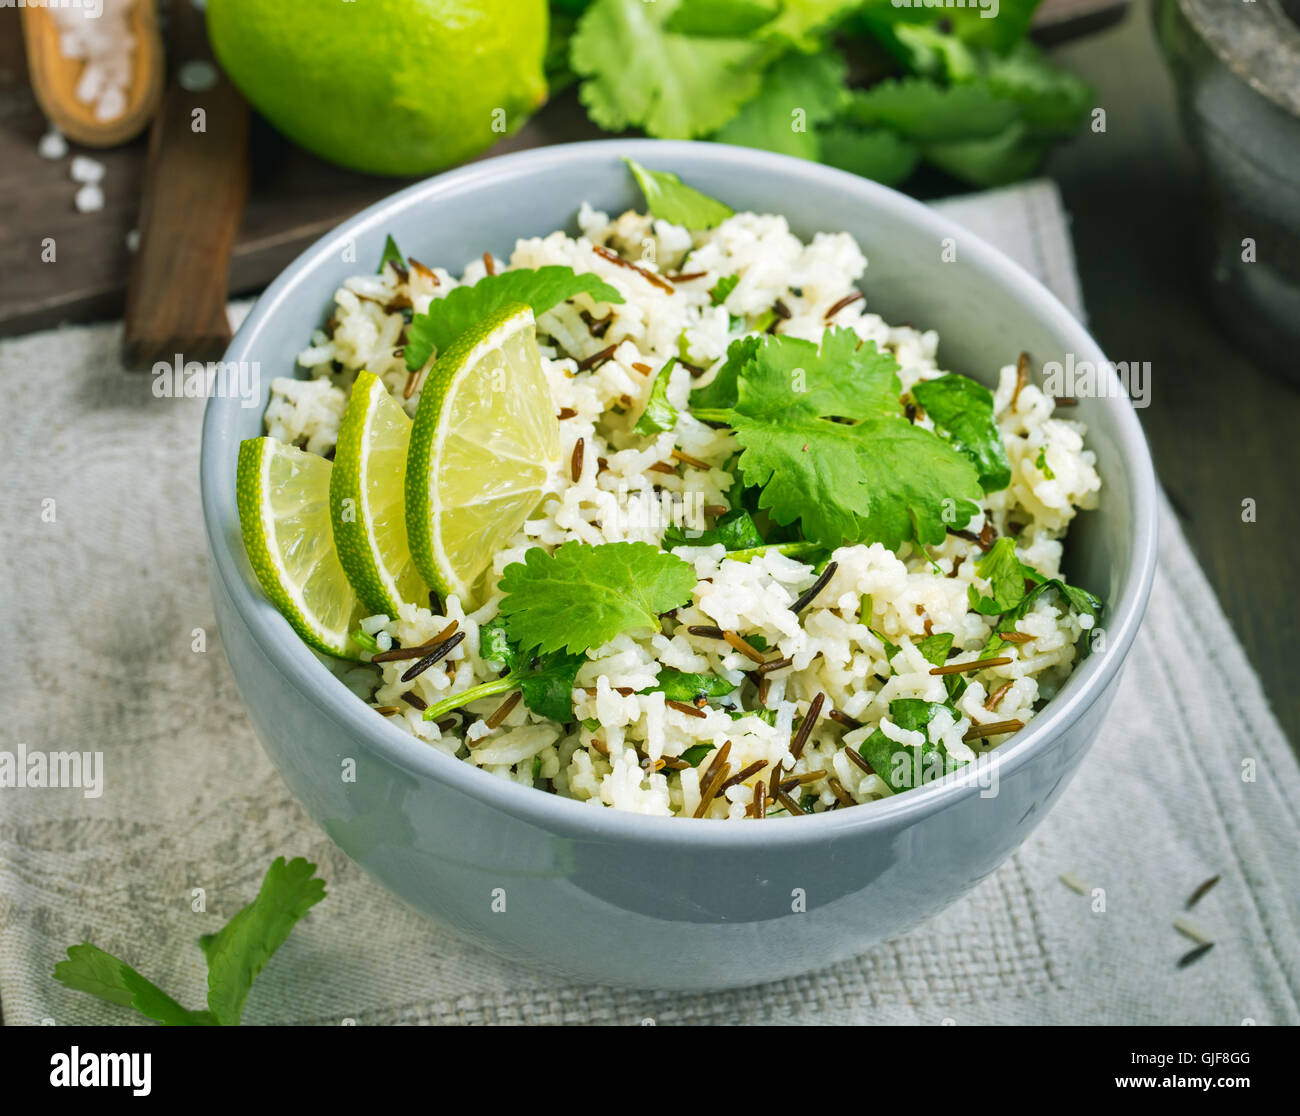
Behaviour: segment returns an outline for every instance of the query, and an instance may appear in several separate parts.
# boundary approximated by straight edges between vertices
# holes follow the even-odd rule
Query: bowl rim
[[[643,815],[553,795],[500,778],[434,748],[376,715],[319,660],[241,567],[228,524],[217,521],[215,494],[224,484],[233,492],[234,476],[221,456],[226,413],[240,401],[212,396],[205,407],[200,458],[200,490],[213,577],[219,577],[236,613],[277,670],[369,751],[418,779],[433,781],[549,831],[590,839],[736,849],[796,847],[911,824],[981,791],[979,782],[960,770],[869,806],[796,818],[772,818],[763,826],[719,824],[719,820]],[[831,182],[883,216],[920,226],[935,237],[961,236],[963,263],[997,282],[1026,304],[1083,359],[1105,360],[1098,345],[1056,296],[1014,261],[955,222],[906,195],[853,174],[797,158],[749,148],[695,141],[605,139],[537,148],[480,161],[406,187],[369,206],[318,239],[281,272],[254,303],[222,359],[230,363],[247,359],[265,323],[293,300],[297,287],[316,266],[337,257],[341,245],[383,228],[393,210],[436,205],[440,199],[507,174],[520,181],[542,169],[579,168],[593,159],[632,157],[689,175],[689,164],[702,158],[740,175],[762,175],[777,170],[787,179]],[[1140,626],[1154,577],[1157,547],[1156,481],[1149,451],[1134,409],[1110,366],[1101,364],[1107,388],[1099,403],[1113,411],[1115,441],[1122,459],[1114,473],[1125,478],[1132,499],[1134,539],[1124,593],[1108,607],[1107,647],[1083,659],[1063,688],[1017,736],[987,756],[1001,779],[1014,772],[1060,737],[1108,687],[1121,668]]]

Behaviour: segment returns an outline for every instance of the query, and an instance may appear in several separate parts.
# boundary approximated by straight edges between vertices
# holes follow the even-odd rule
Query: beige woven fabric
[[[204,969],[196,941],[250,899],[273,856],[306,855],[318,862],[330,895],[295,932],[255,986],[245,1019],[258,1023],[723,1023],[938,1022],[1299,1023],[1300,773],[1249,667],[1167,507],[1163,513],[1161,562],[1150,610],[1105,733],[1055,810],[1007,864],[943,915],[855,960],[797,980],[723,994],[648,994],[573,986],[498,960],[436,927],[388,895],[335,849],[295,803],[255,742],[223,658],[209,600],[196,486],[200,401],[153,399],[149,380],[119,369],[115,325],[51,331],[0,344],[0,425],[7,449],[0,576],[5,634],[0,748],[102,750],[105,791],[0,789],[0,1003],[7,1023],[131,1022],[132,1015],[57,986],[48,975],[66,946],[86,938],[120,955],[187,1004],[202,1005]],[[1025,262],[1077,308],[1078,296],[1064,218],[1054,187],[1039,183],[955,203],[954,215]],[[1192,888],[1214,873],[1224,878],[1189,916],[1218,942],[1206,958],[1181,971],[1175,961],[1192,945],[1172,929]],[[1066,871],[1105,891],[1105,913],[1058,881]],[[206,889],[207,914],[190,910],[194,887]],[[1256,781],[1242,781],[1242,760],[1254,760]],[[192,650],[202,628],[207,650]]]

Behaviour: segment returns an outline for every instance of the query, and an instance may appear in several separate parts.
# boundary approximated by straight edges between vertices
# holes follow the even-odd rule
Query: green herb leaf
[[[916,646],[923,658],[934,666],[941,666],[946,660],[953,643],[954,637],[952,633],[934,633],[921,641]]]
[[[992,18],[987,17],[984,9],[974,5],[964,8],[954,8],[944,11],[944,15],[949,21],[955,34],[966,43],[989,48],[996,51],[1004,51],[1025,36],[1034,15],[1042,0],[1000,0],[996,16]]]
[[[678,34],[708,37],[739,37],[747,35],[773,20],[777,15],[780,7],[777,0],[681,0],[680,4],[671,12],[665,26],[667,30]]]
[[[84,992],[113,1004],[134,1008],[148,1018],[167,1026],[191,1026],[212,1025],[217,1022],[210,1012],[197,1012],[186,1009],[124,962],[92,944],[85,942],[67,949],[67,959],[56,964],[53,975],[55,979],[69,988]]]
[[[1002,98],[1012,100],[1018,104],[1023,122],[1035,129],[1064,133],[1070,133],[1083,121],[1093,101],[1093,91],[1085,82],[1052,64],[1028,41],[1020,41],[1004,57],[987,51],[980,59],[989,89]]]
[[[650,170],[631,159],[625,159],[643,193],[649,213],[654,217],[692,230],[711,229],[735,214],[729,206],[682,183],[676,174]]]
[[[731,693],[736,687],[724,678],[715,674],[688,673],[665,667],[660,672],[655,685],[641,693],[663,692],[666,699],[690,703],[700,696],[709,697],[721,697]]]
[[[255,899],[235,915],[221,931],[200,937],[199,943],[208,963],[208,1006],[217,1021],[225,1026],[239,1024],[251,985],[265,965],[309,909],[325,897],[324,881],[314,875],[317,866],[300,857],[288,862],[280,856],[272,864]]]
[[[956,177],[975,186],[994,187],[1014,182],[1032,173],[1041,161],[1050,143],[1049,138],[1033,133],[1022,121],[1016,121],[995,136],[927,144],[923,149],[926,160]]]
[[[738,274],[721,277],[710,291],[710,301],[713,306],[718,306],[723,304],[741,280]]]
[[[698,767],[701,762],[714,750],[714,746],[710,744],[698,744],[690,747],[681,753],[679,758],[693,767]]]
[[[802,51],[818,50],[823,44],[824,37],[846,16],[862,5],[862,0],[783,0],[780,14],[776,20],[762,28],[759,34],[763,37]]]
[[[816,54],[791,53],[774,63],[766,72],[759,94],[743,106],[737,116],[717,132],[713,138],[721,142],[764,149],[816,161],[822,156],[817,126],[835,119],[845,102],[847,65],[838,50],[828,49]]]
[[[969,377],[953,374],[946,374],[935,379],[917,383],[912,389],[913,397],[957,450],[970,459],[977,469],[985,493],[1005,489],[1010,482],[1011,471],[1002,436],[995,421],[993,395],[988,389]]]
[[[900,385],[897,362],[890,353],[878,351],[873,341],[862,341],[852,329],[840,328],[826,330],[819,345],[799,338],[771,335],[755,338],[746,360],[739,370],[734,408],[751,418],[775,418],[795,404],[818,416],[838,416],[858,419],[899,414]],[[728,352],[728,365],[738,344],[733,343]]]
[[[878,728],[859,746],[859,752],[897,794],[938,778],[965,761],[955,761],[941,746],[931,743],[927,738],[918,748],[905,746],[892,740]],[[943,704],[916,699],[896,699],[890,703],[890,717],[899,728],[925,733],[930,722],[939,711],[949,708]]]
[[[385,266],[391,263],[399,267],[404,267],[406,262],[404,257],[392,236],[387,235],[382,256],[376,273],[382,273]]]
[[[676,358],[671,358],[658,372],[653,382],[646,406],[634,426],[634,432],[642,436],[651,437],[659,433],[673,429],[678,422],[678,413],[667,397],[667,390],[672,373],[676,363]]]
[[[989,581],[993,592],[993,597],[982,596],[974,586],[967,587],[971,608],[985,615],[997,615],[1016,608],[1023,600],[1026,594],[1025,577],[1035,576],[1033,571],[1018,560],[1014,539],[1008,536],[999,537],[989,551],[977,561],[976,570],[979,576]]]
[[[1020,115],[1016,103],[1000,98],[981,81],[943,87],[926,78],[906,77],[899,79],[888,79],[866,89],[854,91],[846,107],[845,116],[849,121],[862,125],[889,128],[903,137],[920,142],[938,143],[996,136],[1017,120]]]
[[[907,179],[915,168],[919,158],[919,151],[913,143],[886,129],[865,129],[841,122],[826,125],[820,132],[821,159],[828,164],[886,185],[893,185]]]
[[[324,882],[314,876],[316,866],[298,857],[287,863],[282,856],[271,864],[257,897],[218,932],[198,939],[208,964],[208,1011],[188,1010],[121,960],[88,942],[68,948],[67,959],[55,965],[54,978],[66,986],[118,1005],[132,1007],[151,1020],[170,1026],[238,1025],[252,982],[309,908],[325,897]]]
[[[442,351],[456,338],[489,315],[511,303],[526,303],[539,315],[568,300],[585,293],[598,303],[624,303],[624,297],[612,286],[590,273],[579,274],[567,266],[551,265],[536,269],[517,269],[486,277],[471,286],[454,288],[445,297],[433,300],[425,313],[415,315],[410,323],[404,354],[407,369],[414,371],[420,369],[434,353]]]
[[[543,653],[562,650],[576,653],[604,645],[623,631],[658,627],[658,616],[689,601],[696,585],[695,571],[689,564],[646,543],[621,542],[593,546],[569,541],[549,555],[541,546],[526,551],[524,561],[506,566],[500,585],[506,595],[499,606],[512,639],[522,648],[537,648]]]
[[[753,360],[762,342],[762,338],[751,334],[737,339],[729,345],[725,362],[708,384],[691,392],[690,401],[692,411],[700,409],[728,409],[735,406],[738,396],[738,380],[741,369]]]
[[[732,425],[743,451],[738,463],[746,484],[760,487],[759,503],[779,525],[800,521],[806,539],[830,549],[845,542],[878,541],[893,549],[910,538],[938,545],[949,529],[969,522],[983,493],[972,465],[931,432],[910,424],[899,415],[897,364],[870,343],[862,344],[851,330],[828,331],[820,348],[795,338],[765,337],[758,341],[732,380],[737,403],[719,416]],[[714,418],[716,412],[694,407],[696,418]],[[834,416],[856,421],[852,424],[829,420]]]
[[[528,709],[541,716],[563,723],[573,718],[573,691],[577,672],[586,661],[586,655],[557,653],[538,660],[530,670],[519,675],[517,681]]]
[[[727,122],[760,87],[762,66],[771,58],[771,48],[758,40],[736,37],[724,38],[687,35],[671,32],[666,25],[674,5],[636,0],[597,0],[582,14],[571,47],[571,66],[584,78],[579,95],[593,121],[610,132],[639,126],[655,137],[688,138],[708,134]]]
[[[750,514],[742,509],[736,509],[725,514],[718,519],[714,527],[701,531],[695,538],[674,524],[666,529],[662,541],[663,548],[670,551],[682,546],[709,546],[721,544],[730,552],[761,547],[765,545]]]
[[[1045,455],[1046,447],[1042,445],[1039,449],[1035,462],[1035,466],[1044,474],[1045,478],[1051,480],[1055,479],[1055,474],[1048,464]]]

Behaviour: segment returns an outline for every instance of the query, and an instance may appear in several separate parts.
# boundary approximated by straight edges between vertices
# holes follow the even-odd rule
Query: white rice
[[[945,701],[946,687],[914,645],[931,632],[953,632],[954,647],[973,654],[984,646],[995,619],[969,610],[967,586],[990,590],[974,570],[981,552],[975,544],[951,534],[942,546],[893,552],[878,544],[841,547],[832,555],[839,568],[814,603],[797,615],[789,607],[816,578],[813,567],[773,551],[746,564],[727,559],[722,546],[678,549],[700,575],[693,603],[679,610],[674,634],[624,634],[590,653],[576,680],[573,725],[563,726],[536,716],[520,701],[496,729],[455,716],[444,732],[401,699],[408,692],[429,704],[499,676],[498,665],[479,658],[479,625],[496,615],[499,593],[469,616],[454,596],[437,616],[415,603],[364,625],[385,646],[426,644],[455,619],[467,637],[444,663],[403,684],[404,662],[383,664],[377,686],[372,668],[349,669],[348,683],[376,703],[402,708],[390,718],[433,747],[516,782],[601,805],[650,814],[691,816],[700,801],[699,779],[712,757],[680,772],[652,770],[659,759],[730,741],[731,772],[765,760],[764,770],[709,803],[707,817],[744,818],[757,784],[784,760],[787,776],[826,772],[797,791],[807,809],[836,806],[832,777],[856,804],[891,794],[882,777],[865,773],[844,754],[876,729],[905,744],[922,738],[891,723],[888,703],[902,697]],[[557,412],[574,413],[559,422],[564,462],[580,437],[586,446],[582,475],[575,483],[563,469],[534,515],[494,560],[496,575],[532,546],[641,540],[658,543],[668,521],[684,507],[726,504],[733,477],[722,468],[739,448],[728,431],[709,428],[685,412],[690,390],[708,382],[733,338],[731,315],[761,314],[780,299],[792,314],[776,332],[819,342],[828,309],[852,292],[867,263],[848,234],[818,234],[805,246],[780,216],[740,213],[710,232],[698,234],[630,212],[613,220],[583,205],[577,239],[562,233],[518,241],[507,267],[561,265],[596,274],[624,294],[625,304],[595,304],[585,296],[539,317],[539,341]],[[402,358],[403,304],[420,311],[459,282],[437,267],[436,283],[413,266],[407,281],[390,266],[380,274],[351,277],[336,294],[331,334],[319,330],[299,359],[312,379],[273,381],[267,433],[328,456],[357,370],[369,368],[401,399],[408,375]],[[978,534],[986,518],[1001,535],[1016,530],[1020,559],[1050,578],[1059,575],[1064,532],[1079,509],[1095,506],[1100,484],[1082,424],[1053,416],[1053,400],[1031,384],[1015,394],[1016,368],[1001,368],[994,402],[1012,470],[1010,487],[986,497],[983,513],[967,526]],[[962,742],[971,726],[1014,719],[1027,723],[1072,672],[1085,622],[1045,594],[1016,626],[1033,640],[999,650],[1011,663],[974,672],[956,705],[960,718],[938,714],[926,731],[956,759],[972,759],[1008,737]],[[751,663],[725,643],[687,633],[686,625],[713,625],[765,641],[793,665],[769,674],[768,720],[711,707],[695,718],[667,706],[662,692],[620,694],[652,686],[661,667],[721,674],[739,687]],[[890,325],[859,301],[837,312],[832,321],[894,353],[904,388],[939,374],[936,333]],[[630,433],[655,378],[633,366],[661,369],[685,335],[688,361],[709,371],[696,381],[679,362],[668,395],[682,413],[677,429],[648,440]],[[678,283],[672,295],[592,252],[604,244],[655,270],[673,274],[690,251],[688,271],[706,276]],[[852,730],[822,715],[797,762],[790,754],[792,727],[820,691],[827,705],[864,726]],[[682,467],[673,475],[647,469],[677,448],[712,467]],[[881,639],[858,619],[862,595],[872,597],[871,629],[902,648],[890,668]],[[741,277],[722,307],[712,307],[708,291],[729,274]],[[579,374],[576,362],[616,343],[613,359]],[[474,260],[458,280],[471,285],[486,274],[483,260]],[[602,337],[594,337],[581,312],[612,321]],[[481,719],[501,705],[500,695],[467,707]],[[993,711],[984,707],[992,692],[1009,683]],[[1041,449],[1054,480],[1036,465]]]

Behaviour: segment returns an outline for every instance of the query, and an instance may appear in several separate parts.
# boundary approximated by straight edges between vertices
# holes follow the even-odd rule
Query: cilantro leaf
[[[581,17],[571,45],[571,66],[584,80],[578,93],[592,120],[606,130],[617,132],[639,126],[655,137],[688,138],[708,134],[726,123],[759,89],[762,66],[771,58],[771,47],[753,38],[684,35],[669,30],[666,25],[675,5],[634,0],[595,0]]]
[[[735,214],[729,206],[686,185],[674,173],[649,170],[630,158],[624,158],[644,195],[648,211],[652,216],[689,229],[711,229]]]
[[[392,236],[387,235],[382,256],[376,273],[382,273],[385,266],[391,263],[399,267],[405,266],[405,259]]]
[[[1052,480],[1055,479],[1055,473],[1050,467],[1046,460],[1046,447],[1041,445],[1035,460],[1035,467],[1043,473],[1046,479]]]
[[[982,493],[974,467],[932,432],[912,425],[899,415],[897,365],[891,356],[877,352],[871,343],[862,344],[852,330],[828,330],[820,347],[796,338],[768,336],[729,351],[727,366],[737,364],[737,372],[719,387],[726,365],[712,386],[723,399],[734,389],[736,402],[724,411],[694,407],[695,417],[729,422],[742,449],[738,466],[747,485],[760,487],[759,504],[782,526],[800,519],[805,539],[832,548],[844,542],[878,541],[894,549],[910,538],[936,544],[942,542],[949,527],[959,527],[973,516]],[[851,424],[831,420],[836,417],[855,421]]]
[[[989,551],[980,558],[976,565],[976,574],[990,582],[993,597],[982,596],[974,586],[968,586],[968,593],[972,609],[986,615],[997,615],[1016,608],[1026,596],[1026,577],[1034,576],[1033,571],[1019,560],[1016,554],[1014,539],[1008,536],[999,537]]]
[[[196,1012],[186,1009],[124,962],[92,944],[85,942],[67,949],[67,959],[56,964],[53,975],[56,980],[68,987],[120,1006],[133,1007],[148,1018],[160,1023],[173,1026],[210,1025],[217,1021],[207,1012]]]
[[[985,10],[975,5],[964,8],[954,8],[944,12],[958,38],[971,45],[988,47],[1001,53],[1025,36],[1035,12],[1043,0],[1001,0],[994,16],[986,16]]]
[[[425,711],[425,720],[437,720],[452,710],[494,694],[520,688],[526,706],[536,714],[563,723],[573,719],[572,693],[577,672],[586,660],[585,655],[558,653],[539,657],[523,654],[509,636],[505,617],[499,614],[479,627],[479,655],[485,660],[502,663],[507,671],[507,675],[443,700]]]
[[[678,413],[667,397],[667,390],[672,372],[676,364],[676,358],[671,358],[656,375],[645,407],[633,428],[635,433],[648,437],[673,429],[678,422]]]
[[[689,35],[726,37],[747,35],[773,20],[779,11],[777,0],[683,0],[670,14],[665,26],[668,31]]]
[[[1010,482],[1011,471],[1002,436],[995,421],[993,395],[985,386],[968,377],[949,373],[935,379],[917,383],[912,390],[913,397],[957,449],[972,461],[978,472],[984,492],[992,492],[1006,488]]]
[[[524,561],[507,566],[499,583],[506,595],[499,606],[512,639],[522,648],[537,648],[543,653],[560,650],[578,653],[607,643],[623,631],[658,627],[658,616],[690,600],[697,580],[691,565],[646,543],[619,542],[593,546],[569,541],[550,554],[539,546],[526,551]]]
[[[693,767],[697,767],[714,749],[713,744],[696,744],[684,750],[679,758]]]
[[[885,129],[864,129],[840,121],[822,128],[820,136],[821,158],[828,164],[887,185],[901,182],[911,174],[917,163],[920,153],[914,144]]]
[[[558,722],[569,722],[573,716],[573,691],[577,672],[586,661],[586,655],[557,653],[540,659],[534,668],[517,678],[525,703],[532,712]]]
[[[941,142],[993,137],[1018,120],[1019,112],[1014,102],[1000,98],[980,81],[944,87],[924,78],[905,77],[900,79],[889,79],[852,94],[845,111],[847,119],[861,125],[889,128],[904,137],[920,142]]]
[[[891,718],[898,727],[911,731],[924,731],[931,721],[937,713],[947,708],[944,704],[913,698],[891,700],[889,707]]]
[[[950,768],[966,761],[955,761],[940,745],[932,744],[927,737],[919,748],[907,746],[891,740],[881,729],[876,729],[859,747],[859,752],[871,765],[876,772],[897,793],[908,790],[946,774]],[[942,704],[916,699],[896,699],[890,703],[890,716],[897,726],[907,730],[925,733],[929,723],[938,712],[949,707]]]
[[[254,900],[240,911],[219,932],[201,936],[199,943],[208,963],[208,1005],[216,1020],[223,1025],[238,1025],[252,983],[270,958],[309,909],[325,897],[324,881],[314,876],[316,866],[300,857],[286,863],[280,856],[272,863]]]
[[[690,397],[692,411],[699,409],[729,409],[736,404],[738,393],[738,380],[741,368],[752,361],[762,341],[760,335],[748,334],[729,344],[725,364],[707,385],[693,390]]]
[[[816,161],[822,156],[817,126],[836,118],[846,98],[845,82],[848,66],[838,50],[828,49],[816,54],[790,53],[774,63],[766,72],[759,94],[742,107],[738,115],[715,134],[714,139],[721,142],[764,149]]]
[[[927,144],[924,149],[924,155],[928,162],[972,185],[987,187],[1001,186],[1021,179],[1032,173],[1041,161],[1050,143],[1048,138],[1033,133],[1023,122],[1016,121],[996,136]]]
[[[666,699],[690,703],[700,696],[709,697],[721,697],[731,693],[736,687],[720,675],[681,672],[671,668],[663,667],[660,672],[656,684],[648,689],[640,692],[647,693],[659,691],[664,693]]]
[[[85,942],[67,949],[67,959],[56,964],[53,977],[63,985],[117,1005],[132,1007],[148,1018],[168,1026],[238,1025],[252,982],[309,908],[325,897],[324,882],[314,876],[316,866],[299,857],[287,863],[282,856],[271,864],[256,898],[233,917],[221,931],[200,937],[199,942],[208,964],[208,1011],[188,1010],[124,962],[92,944]]]
[[[921,641],[916,646],[923,658],[934,666],[941,666],[946,660],[954,640],[953,633],[934,633]]]
[[[762,28],[760,35],[804,51],[816,50],[821,46],[824,34],[846,15],[861,5],[862,0],[783,0],[781,13],[776,20]]]
[[[981,491],[973,468],[933,434],[898,418],[869,419],[851,426],[829,421],[796,403],[782,416],[756,420],[738,412],[734,422],[735,436],[744,449],[739,462],[746,483],[762,486],[761,503],[779,524],[801,521],[805,536],[830,548],[849,542],[873,541],[894,549],[913,537],[924,544],[941,544],[949,526],[960,527],[976,512]]]
[[[820,345],[798,338],[767,334],[758,339],[738,378],[736,409],[753,418],[773,418],[783,413],[793,404],[803,405],[818,416],[840,416],[858,419],[898,413],[901,388],[898,376],[898,364],[891,354],[878,351],[873,341],[862,341],[854,331],[846,328],[826,329]]]
[[[1086,82],[1052,64],[1029,42],[1021,41],[1003,57],[987,51],[980,59],[989,89],[1000,97],[1015,101],[1019,106],[1022,120],[1032,128],[1067,133],[1077,127],[1087,115],[1093,92]]]
[[[709,292],[711,305],[716,306],[724,304],[726,300],[739,283],[740,279],[739,275],[729,275],[720,278],[713,288]]]
[[[412,371],[420,369],[435,352],[441,351],[456,338],[490,314],[511,303],[527,303],[537,316],[568,300],[585,293],[597,302],[624,303],[624,298],[615,288],[591,273],[577,273],[567,266],[550,265],[537,269],[517,269],[486,277],[473,285],[454,288],[444,297],[433,300],[424,314],[415,314],[409,326],[404,355],[407,368]]]
[[[669,526],[663,536],[662,545],[665,550],[671,550],[683,546],[707,546],[722,544],[729,551],[740,551],[764,546],[765,542],[754,523],[750,513],[742,509],[735,509],[720,517],[713,528],[701,531],[695,538],[674,524]]]

